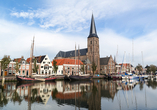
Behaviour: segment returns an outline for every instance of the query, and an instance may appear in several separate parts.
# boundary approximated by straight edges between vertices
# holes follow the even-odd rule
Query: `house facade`
[[[134,67],[129,63],[122,63],[124,64],[119,64],[121,67],[121,73],[130,72],[134,71]]]
[[[37,74],[44,75],[52,75],[52,64],[48,56],[49,55],[42,55],[44,56],[39,56],[32,58],[35,59],[36,59],[37,63],[36,61],[36,65],[38,66],[38,69]],[[28,63],[30,63],[30,58],[29,58],[25,61]],[[32,63],[32,68],[34,68],[34,63]]]
[[[16,72],[15,69],[16,62],[18,62],[19,66],[19,70],[17,74],[19,75],[26,76],[28,75],[29,71],[30,62],[30,58],[26,58],[28,59],[26,61],[23,56],[21,58],[17,58],[13,60],[9,63],[8,68],[7,67],[5,75],[15,75]],[[37,74],[46,75],[51,75],[53,74],[52,65],[52,64],[48,56],[49,55],[45,55],[41,56],[33,57],[33,62],[35,58],[37,62],[36,61],[36,65],[38,66]],[[32,64],[32,70],[34,67],[34,61]]]
[[[83,65],[83,62],[80,60],[71,59],[67,58],[63,58],[65,59],[56,59],[54,60],[58,63],[56,64],[58,67],[57,73],[56,74],[53,70],[53,74],[58,75],[74,75],[80,73],[82,73],[80,69],[81,69],[81,65]],[[52,69],[53,67],[53,60],[52,62]]]
[[[111,55],[109,56],[111,57],[106,56],[108,57],[100,58],[100,73],[105,74],[112,74],[116,72],[115,62],[114,61]]]

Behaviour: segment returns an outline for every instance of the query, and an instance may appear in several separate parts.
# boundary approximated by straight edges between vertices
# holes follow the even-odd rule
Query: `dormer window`
[[[22,61],[22,64],[25,64],[25,61]]]

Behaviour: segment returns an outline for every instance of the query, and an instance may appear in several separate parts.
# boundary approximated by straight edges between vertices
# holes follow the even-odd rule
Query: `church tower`
[[[99,38],[97,34],[95,23],[94,18],[92,13],[91,26],[90,27],[90,31],[87,41],[88,52],[87,56],[91,63],[92,65],[93,61],[96,65],[97,66],[96,71],[95,73],[99,74],[100,72],[100,62],[99,47]],[[92,71],[92,68],[91,69]]]

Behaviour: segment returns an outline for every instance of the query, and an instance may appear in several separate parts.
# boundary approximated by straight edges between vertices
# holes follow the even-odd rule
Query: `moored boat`
[[[57,78],[55,77],[27,77],[23,76],[25,77],[17,76],[16,77],[17,81],[22,82],[36,82],[49,81],[53,81]]]
[[[81,76],[83,75],[71,75],[69,76],[70,80],[88,80],[92,79],[92,76],[88,75],[90,76],[86,75]]]

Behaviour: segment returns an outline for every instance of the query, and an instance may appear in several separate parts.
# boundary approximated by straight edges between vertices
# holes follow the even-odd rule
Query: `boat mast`
[[[144,67],[143,56],[143,51],[141,51],[142,57],[142,71],[144,74]]]
[[[76,42],[75,44],[75,76],[76,74]]]
[[[78,46],[78,76],[79,74],[79,44]]]
[[[32,74],[32,62],[33,56],[34,44],[34,36],[33,38],[33,42],[31,46],[30,59],[29,72],[28,76],[31,76]]]

